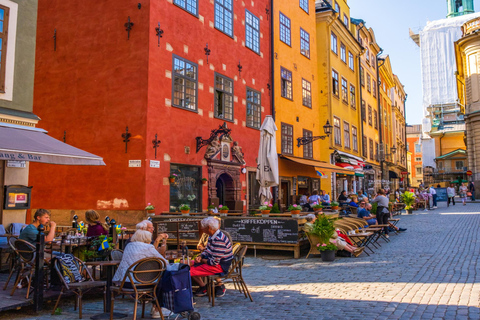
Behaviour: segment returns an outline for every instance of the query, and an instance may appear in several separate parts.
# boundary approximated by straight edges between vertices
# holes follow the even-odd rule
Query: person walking
[[[471,194],[471,201],[475,201],[475,188],[473,180],[472,182],[471,180],[469,184],[468,188],[469,186],[469,191]]]
[[[467,187],[464,182],[463,182],[459,188],[459,193],[460,197],[462,200],[463,205],[466,205],[467,195],[468,188]]]
[[[447,207],[449,207],[451,201],[455,206],[455,196],[456,192],[453,183],[452,182],[448,188],[447,186],[447,195],[448,199],[447,203]]]
[[[377,193],[377,196],[371,201],[372,203],[377,202],[378,204],[376,215],[377,223],[383,225],[388,225],[388,221],[389,217],[390,219],[390,214],[388,206],[389,204],[389,200],[386,196],[384,190],[380,189],[379,189]],[[385,238],[389,238],[388,232],[389,234],[388,226],[384,227]]]
[[[432,186],[430,186],[430,190],[429,191],[432,196],[433,202],[433,207],[432,207],[433,209],[437,208],[437,194],[435,189],[432,184]]]

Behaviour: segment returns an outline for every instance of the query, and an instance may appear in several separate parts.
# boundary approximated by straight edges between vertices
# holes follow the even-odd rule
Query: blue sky
[[[409,27],[417,34],[426,25],[427,21],[431,21],[445,18],[447,13],[447,0],[348,0],[351,17],[365,20],[367,27],[373,28],[377,42],[386,54],[390,55],[393,72],[397,74],[403,84],[408,95],[406,103],[408,124],[420,124],[423,116],[422,105],[422,88],[420,62],[420,49],[409,37]],[[480,0],[474,0],[475,11],[480,11]]]

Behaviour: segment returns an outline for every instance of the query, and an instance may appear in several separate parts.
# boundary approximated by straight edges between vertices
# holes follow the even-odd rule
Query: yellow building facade
[[[359,73],[359,56],[362,52],[362,47],[356,37],[356,26],[351,24],[350,17],[350,9],[346,1],[338,0],[328,4],[324,2],[317,5],[316,19],[318,66],[318,91],[321,116],[329,121],[333,125],[332,135],[321,143],[324,151],[321,159],[342,168],[347,169],[351,172],[336,172],[332,177],[332,192],[334,198],[343,190],[350,192],[356,192],[363,186],[363,171],[364,159],[361,152],[362,148],[362,129],[359,96],[360,88]]]
[[[278,196],[281,206],[285,207],[295,202],[300,194],[311,193],[315,190],[321,190],[323,179],[316,172],[315,165],[321,159],[319,142],[315,141],[298,147],[298,139],[323,135],[323,123],[319,120],[320,113],[318,99],[318,80],[315,73],[317,62],[317,48],[315,34],[315,1],[306,1],[294,2],[287,0],[274,1],[273,15],[274,19],[274,65],[275,119],[277,129],[277,150],[279,154],[279,167],[280,183]]]

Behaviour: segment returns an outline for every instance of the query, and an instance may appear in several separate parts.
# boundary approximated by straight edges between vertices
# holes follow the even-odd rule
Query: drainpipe
[[[274,79],[275,75],[274,52],[274,1],[270,0],[271,17],[270,22],[270,26],[271,30],[270,34],[271,40],[271,88],[270,92],[271,94],[271,111],[274,122],[276,117],[275,114],[275,87],[274,83],[275,83]]]
[[[358,71],[359,87],[358,85],[359,91],[360,115],[361,136],[361,147],[362,145],[361,151],[361,155],[363,158],[364,142],[363,138],[364,136],[364,126],[362,112],[362,103],[363,97],[362,93],[361,76],[360,70],[361,66],[361,56],[364,52],[365,50],[363,47],[363,49],[358,56]],[[365,24],[362,22],[360,27],[358,31],[358,35],[360,35],[360,31],[365,27]],[[362,188],[365,192],[365,179],[364,177],[363,182],[364,182]]]
[[[383,141],[382,127],[383,125],[381,107],[380,109],[381,100],[380,85],[379,68],[384,64],[384,60],[382,60],[382,65],[379,65],[379,56],[383,53],[383,49],[380,48],[380,51],[377,53],[376,58],[376,84],[375,84],[377,88],[377,106],[379,125],[378,123],[379,137],[379,142]],[[380,158],[381,178],[381,186],[384,179],[384,157]],[[383,143],[381,143],[381,144],[383,148]],[[384,156],[385,154],[385,149],[384,151]]]

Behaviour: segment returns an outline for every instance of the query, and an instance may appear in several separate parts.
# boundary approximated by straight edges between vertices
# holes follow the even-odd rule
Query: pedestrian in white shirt
[[[434,209],[437,208],[437,194],[435,189],[432,184],[432,186],[430,186],[430,190],[429,191],[432,196],[433,200],[433,207]]]
[[[456,192],[453,183],[451,183],[449,187],[447,189],[447,195],[448,199],[447,204],[447,208],[450,204],[451,201],[455,206],[455,196]]]

